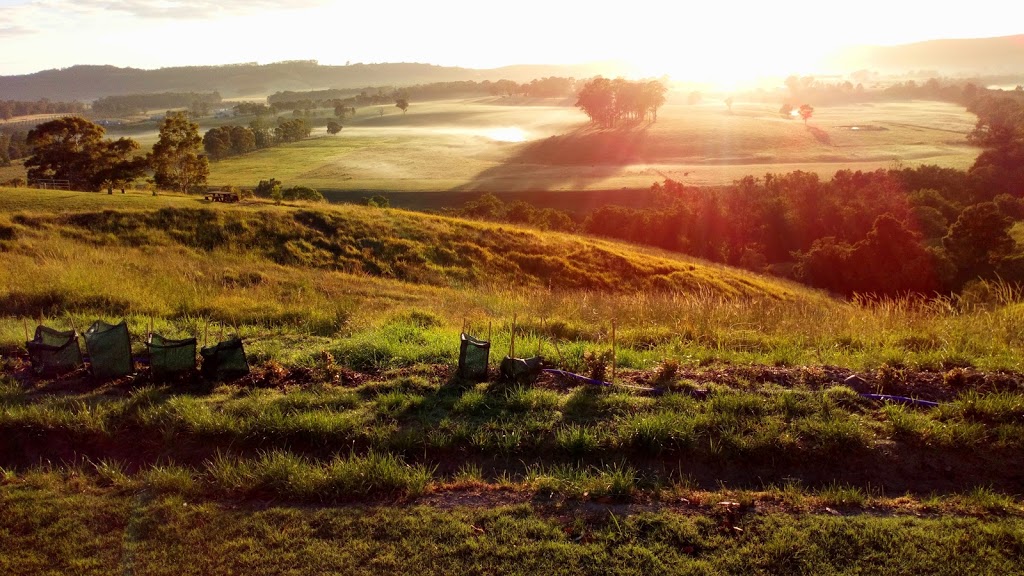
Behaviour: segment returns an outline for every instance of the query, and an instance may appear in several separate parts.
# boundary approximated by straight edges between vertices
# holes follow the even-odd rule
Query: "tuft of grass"
[[[601,442],[597,431],[595,428],[583,425],[570,424],[556,430],[555,435],[556,444],[560,449],[573,456],[581,457],[595,452],[601,447]]]
[[[863,508],[866,504],[868,499],[867,495],[863,489],[859,487],[841,483],[835,481],[815,491],[816,496],[824,505],[832,507],[851,508]]]
[[[608,497],[620,499],[629,499],[636,493],[639,476],[635,469],[627,465],[619,464],[597,467],[587,467],[565,464],[531,466],[527,471],[523,480],[531,490],[540,495],[551,496],[556,494],[575,499]]]

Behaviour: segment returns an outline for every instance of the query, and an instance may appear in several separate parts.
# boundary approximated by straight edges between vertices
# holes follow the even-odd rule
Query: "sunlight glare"
[[[527,133],[518,127],[503,127],[489,130],[486,132],[486,136],[492,140],[500,142],[523,142],[527,140]]]

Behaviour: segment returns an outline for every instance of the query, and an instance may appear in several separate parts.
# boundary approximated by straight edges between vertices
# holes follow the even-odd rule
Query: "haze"
[[[127,0],[0,0],[0,75],[22,74],[80,64],[106,64],[139,68],[312,59],[328,65],[349,62],[421,62],[483,69],[514,64],[568,64],[612,59],[632,63],[638,75],[668,75],[727,86],[752,77],[813,71],[824,55],[845,45],[888,45],[942,38],[992,37],[1019,33],[1020,8],[1000,1],[978,0],[966,12],[961,5],[873,0],[838,5],[802,0],[785,3],[741,2],[668,4],[651,0],[638,0],[613,10],[600,9],[593,3],[526,0],[514,3],[482,3],[465,1],[362,3],[314,0],[212,1],[196,0],[151,2]]]

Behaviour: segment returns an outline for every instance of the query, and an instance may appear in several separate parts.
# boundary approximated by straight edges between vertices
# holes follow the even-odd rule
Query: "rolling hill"
[[[945,39],[893,46],[860,46],[841,51],[830,58],[829,64],[835,67],[848,70],[859,69],[868,69],[891,73],[898,73],[920,70],[932,70],[944,75],[996,75],[1009,74],[1024,75],[1024,34],[992,38],[962,39]]]

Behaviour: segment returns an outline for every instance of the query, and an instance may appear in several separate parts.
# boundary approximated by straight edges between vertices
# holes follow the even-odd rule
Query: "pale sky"
[[[516,64],[565,64],[604,60],[622,60],[641,64],[642,74],[688,75],[718,79],[755,72],[764,75],[808,69],[823,52],[851,44],[898,44],[938,38],[990,37],[1024,33],[1024,4],[1018,0],[927,1],[877,0],[824,1],[710,0],[705,2],[510,0],[495,2],[463,0],[345,2],[324,0],[0,0],[0,75],[21,74],[81,64],[106,64],[144,68],[189,65],[316,59],[323,64],[387,62],[415,62],[485,68]]]

